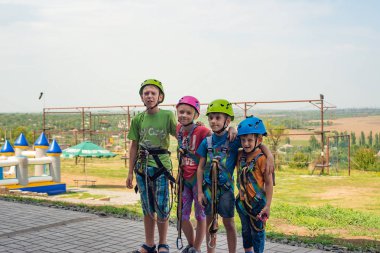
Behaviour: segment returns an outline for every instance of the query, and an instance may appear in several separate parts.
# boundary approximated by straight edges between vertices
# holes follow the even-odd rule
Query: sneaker
[[[197,251],[194,247],[190,247],[192,248],[189,248],[188,253],[201,253],[201,251]]]
[[[181,253],[189,253],[189,249],[193,248],[191,247],[193,246],[188,245],[184,248],[186,249],[183,249]]]

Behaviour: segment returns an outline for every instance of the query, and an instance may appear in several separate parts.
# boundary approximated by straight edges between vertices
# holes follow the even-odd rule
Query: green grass
[[[272,204],[271,215],[267,225],[268,238],[285,238],[306,243],[336,244],[345,246],[351,249],[358,247],[366,248],[373,247],[379,247],[380,235],[380,172],[369,172],[353,170],[350,177],[347,170],[340,170],[337,174],[334,170],[333,176],[325,175],[311,175],[307,169],[292,169],[284,165],[282,170],[276,172],[276,184]],[[116,157],[111,159],[96,159],[88,160],[86,165],[87,175],[98,179],[97,186],[103,178],[109,180],[123,187],[127,171],[121,158]],[[73,175],[77,177],[84,175],[82,165],[74,165],[74,160],[64,159],[62,163],[62,173]],[[129,210],[137,215],[142,216],[140,204],[129,206],[123,206],[122,209]],[[238,231],[241,227],[239,217],[236,212],[235,219]],[[177,164],[174,153],[172,153],[174,171],[175,173]],[[175,221],[175,211],[176,205],[174,205],[170,218]],[[222,223],[219,230],[224,231]]]

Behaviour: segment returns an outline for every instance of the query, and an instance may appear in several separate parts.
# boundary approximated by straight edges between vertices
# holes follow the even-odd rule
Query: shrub
[[[362,147],[364,148],[359,148],[354,155],[354,166],[356,169],[371,170],[380,170],[380,164],[377,160],[376,154],[374,150],[369,148],[366,148]]]
[[[308,158],[307,154],[306,154],[302,152],[295,152],[292,161],[289,165],[294,168],[303,168],[308,166]]]

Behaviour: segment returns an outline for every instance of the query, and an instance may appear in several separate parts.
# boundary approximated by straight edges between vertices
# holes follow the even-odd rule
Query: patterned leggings
[[[189,220],[191,212],[193,199],[194,200],[195,212],[195,216],[196,220],[200,221],[205,220],[205,214],[203,206],[199,205],[198,201],[197,186],[196,174],[194,174],[190,179],[184,180],[184,189],[182,195],[182,202],[183,206],[182,211],[182,220]]]

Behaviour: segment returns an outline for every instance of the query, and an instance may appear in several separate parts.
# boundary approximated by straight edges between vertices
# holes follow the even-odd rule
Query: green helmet
[[[152,85],[157,87],[163,95],[163,98],[161,102],[163,102],[165,95],[162,83],[159,81],[155,79],[148,79],[144,81],[141,85],[139,92],[140,96],[142,95],[143,88],[148,85]]]
[[[232,105],[231,103],[224,99],[218,99],[213,101],[208,105],[207,109],[206,116],[210,113],[222,113],[226,114],[231,117],[231,121],[235,120],[234,119],[234,114],[233,110]]]

